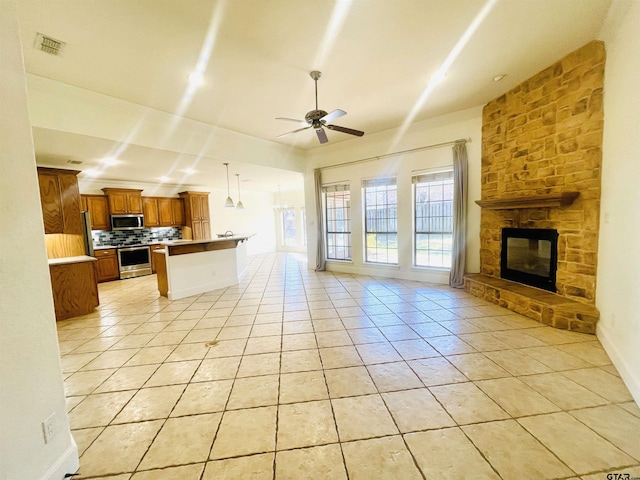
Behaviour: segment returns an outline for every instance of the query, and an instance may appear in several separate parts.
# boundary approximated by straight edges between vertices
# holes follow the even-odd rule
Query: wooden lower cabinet
[[[93,311],[99,304],[98,290],[96,280],[96,261],[85,261],[75,263],[49,264],[56,320],[61,320],[87,314]]]
[[[117,256],[117,249],[113,248],[114,249],[103,249],[94,251],[94,255],[97,260],[96,271],[97,269],[97,280],[99,283],[108,281],[117,280],[119,279],[119,268]]]
[[[157,273],[157,259],[158,255],[154,255],[154,251],[164,248],[164,245],[158,244],[152,244],[151,246],[150,244],[151,258],[151,263],[152,273]]]

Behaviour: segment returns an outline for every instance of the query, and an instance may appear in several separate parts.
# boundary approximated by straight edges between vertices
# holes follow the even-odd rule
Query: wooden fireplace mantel
[[[504,209],[517,209],[530,208],[553,207],[562,207],[571,205],[575,200],[579,196],[580,192],[565,192],[557,194],[551,194],[535,196],[528,196],[496,199],[480,200],[475,201],[480,207],[493,210]]]

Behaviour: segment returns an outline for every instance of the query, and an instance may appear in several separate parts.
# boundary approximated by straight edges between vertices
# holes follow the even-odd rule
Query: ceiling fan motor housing
[[[324,124],[319,120],[323,117],[327,115],[327,112],[322,110],[312,110],[305,115],[305,119],[307,123],[311,125],[315,128],[320,128]]]

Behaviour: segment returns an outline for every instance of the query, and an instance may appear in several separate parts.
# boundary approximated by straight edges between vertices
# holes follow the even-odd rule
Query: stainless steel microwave
[[[111,215],[111,230],[130,230],[143,229],[145,228],[144,221],[144,215],[140,214],[131,214],[127,215]]]

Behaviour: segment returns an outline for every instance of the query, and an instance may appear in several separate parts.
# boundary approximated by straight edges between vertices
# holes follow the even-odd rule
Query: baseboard
[[[73,436],[69,434],[71,444],[56,461],[45,473],[41,478],[41,480],[63,480],[65,475],[69,473],[74,473],[78,471],[79,467],[79,462],[78,449]]]
[[[367,276],[432,283],[448,285],[449,279],[449,271],[424,269],[412,269],[409,271],[403,270],[396,266],[364,265],[355,265],[351,263],[331,262],[326,262],[326,270],[331,272],[362,275]]]
[[[615,341],[612,340],[606,328],[599,322],[596,329],[596,335],[606,351],[634,399],[636,404],[640,405],[640,372],[634,371],[632,367],[625,359],[618,349]]]

